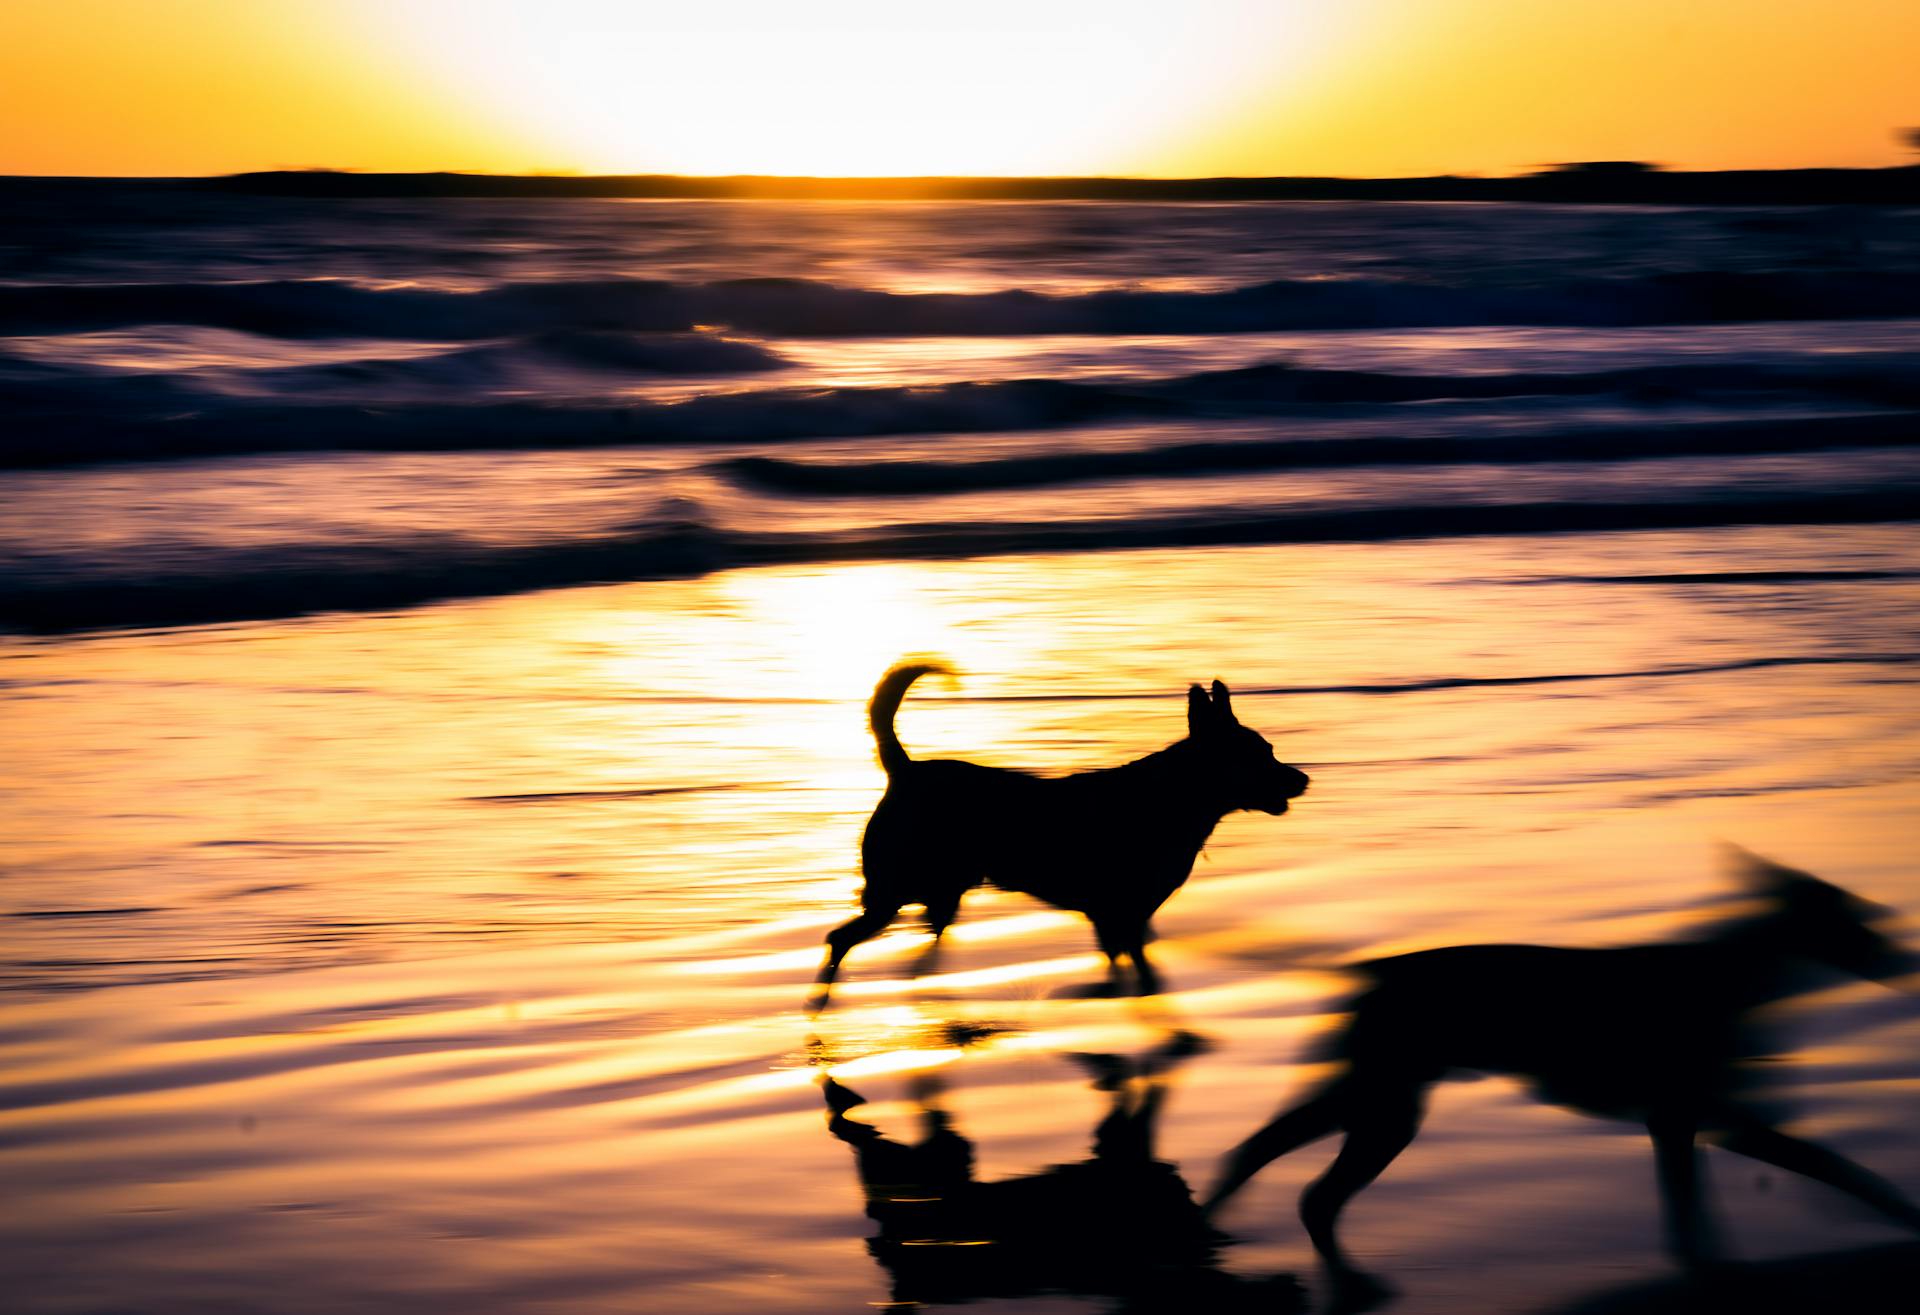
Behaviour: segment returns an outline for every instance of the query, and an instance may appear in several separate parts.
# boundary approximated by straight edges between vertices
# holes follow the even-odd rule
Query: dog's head
[[[1287,812],[1289,801],[1305,792],[1310,778],[1303,772],[1278,760],[1268,742],[1257,732],[1241,724],[1234,715],[1227,686],[1215,680],[1210,693],[1195,683],[1188,692],[1189,742],[1198,753],[1209,790],[1228,810],[1252,810],[1277,815]]]
[[[1801,959],[1817,962],[1837,971],[1875,981],[1887,981],[1920,971],[1920,961],[1880,931],[1878,927],[1894,917],[1893,910],[1873,904],[1809,874],[1779,865],[1736,848],[1732,855],[1745,884],[1772,905],[1770,921],[1778,928],[1783,949]]]

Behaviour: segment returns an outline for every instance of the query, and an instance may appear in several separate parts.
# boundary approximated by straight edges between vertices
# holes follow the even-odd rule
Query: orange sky
[[[1550,161],[1640,157],[1686,168],[1893,164],[1914,158],[1894,132],[1920,120],[1920,7],[1914,0],[1096,0],[979,0],[952,6],[880,0],[171,0],[0,0],[0,173],[197,174],[288,167],[722,173],[1400,174],[1522,171]]]

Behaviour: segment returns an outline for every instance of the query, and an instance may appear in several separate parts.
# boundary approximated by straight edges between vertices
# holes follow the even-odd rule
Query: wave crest
[[[1217,291],[1106,290],[1075,294],[1046,294],[1020,289],[973,293],[894,293],[793,278],[740,279],[703,283],[624,279],[527,281],[468,292],[323,280],[66,285],[0,284],[0,335],[78,332],[146,324],[200,325],[285,337],[387,337],[463,341],[573,329],[676,333],[719,324],[741,332],[793,337],[1176,334],[1510,324],[1599,327],[1716,322],[1893,317],[1920,313],[1920,272],[1712,270],[1485,286],[1363,279],[1293,279]]]

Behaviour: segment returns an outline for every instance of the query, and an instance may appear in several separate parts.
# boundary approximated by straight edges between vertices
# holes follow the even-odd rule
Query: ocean
[[[0,232],[0,1056],[0,1269],[18,1311],[817,1311],[977,1301],[1011,1312],[1120,1310],[1083,1267],[985,1281],[908,1259],[879,1233],[850,1121],[904,1146],[936,1124],[965,1139],[978,1183],[1063,1182],[1115,1118],[1114,1065],[1148,1063],[1158,1165],[1200,1193],[1220,1156],[1311,1080],[1360,958],[1469,941],[1619,944],[1684,935],[1739,905],[1714,848],[1727,840],[1920,913],[1920,215],[1905,209],[1308,202],[1202,203],[309,199],[221,195],[133,185],[15,190]],[[909,751],[1054,772],[1117,764],[1179,737],[1189,681],[1225,680],[1241,716],[1314,779],[1288,816],[1231,815],[1156,924],[1169,993],[1153,1002],[1082,998],[1102,965],[1083,921],[1007,893],[970,896],[941,975],[916,981],[911,923],[853,954],[833,1010],[803,1012],[821,935],[853,907],[859,829],[882,789],[863,706],[879,675],[903,655],[939,655],[959,674],[917,685],[899,719]],[[1495,1079],[1444,1088],[1421,1139],[1348,1213],[1349,1244],[1420,1312],[1544,1311],[1665,1279],[1650,1154],[1638,1129],[1576,1117]],[[1920,1194],[1920,1017],[1911,998],[1856,981],[1794,1003],[1772,1082],[1809,1132]],[[1275,1301],[1277,1275],[1314,1276],[1291,1199],[1326,1160],[1321,1147],[1277,1163],[1220,1220],[1229,1236],[1159,1273],[1194,1302]],[[1714,1154],[1722,1217],[1741,1257],[1878,1246],[1899,1235],[1841,1211],[1817,1188]],[[823,1074],[869,1103],[830,1110]]]

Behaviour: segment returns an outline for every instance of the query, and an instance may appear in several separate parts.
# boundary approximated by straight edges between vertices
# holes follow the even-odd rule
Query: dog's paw
[[[1398,1289],[1381,1279],[1357,1269],[1339,1269],[1330,1274],[1329,1297],[1327,1308],[1329,1315],[1355,1315],[1387,1305],[1398,1297]]]

